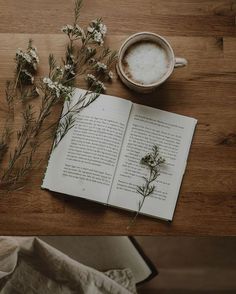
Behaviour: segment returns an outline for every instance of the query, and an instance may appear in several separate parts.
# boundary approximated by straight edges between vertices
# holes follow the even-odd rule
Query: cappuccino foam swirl
[[[168,56],[165,50],[160,46],[156,43],[152,42],[146,42],[142,41],[144,42],[139,42],[131,46],[131,47],[127,52],[124,58],[123,65],[124,70],[127,76],[131,79],[140,84],[149,85],[158,82],[165,74],[168,70],[170,65],[169,63]]]

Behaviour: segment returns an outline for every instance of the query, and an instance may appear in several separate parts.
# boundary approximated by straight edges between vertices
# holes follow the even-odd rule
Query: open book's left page
[[[80,112],[77,116],[74,127],[69,131],[56,148],[52,151],[42,186],[43,188],[96,201],[106,203],[108,198],[120,151],[131,108],[132,104],[130,101],[106,95],[100,95],[94,102]],[[78,88],[73,96],[72,106],[85,91]]]

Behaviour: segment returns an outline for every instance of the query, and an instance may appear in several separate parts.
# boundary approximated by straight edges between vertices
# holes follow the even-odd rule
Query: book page
[[[42,187],[50,190],[84,198],[100,202],[106,203],[107,201],[117,162],[132,104],[127,100],[105,95],[100,95],[96,100],[78,114],[76,120],[74,127],[69,131],[56,148],[52,151]],[[79,96],[86,91],[77,89],[73,99],[73,104],[77,101]]]
[[[151,151],[154,144],[159,145],[160,154],[166,161],[161,168],[161,174],[154,183],[155,187],[154,193],[147,197],[141,210],[141,213],[150,215],[165,219],[171,220],[172,218],[183,174],[185,169],[188,154],[194,130],[196,123],[195,119],[137,104],[133,104],[127,129],[117,169],[109,199],[109,204],[127,209],[137,211],[139,202],[143,197],[137,193],[137,185],[144,184],[143,176],[148,177],[149,173],[148,169],[140,164],[141,158]]]

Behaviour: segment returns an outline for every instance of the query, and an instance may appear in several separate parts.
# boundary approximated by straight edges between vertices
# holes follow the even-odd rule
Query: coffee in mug
[[[156,34],[148,32],[142,32],[130,36],[122,45],[119,51],[117,67],[117,72],[123,83],[133,90],[144,93],[147,93],[152,91],[166,80],[170,76],[173,71],[174,67],[186,66],[187,62],[186,59],[174,57],[174,53],[172,48],[166,39]]]
[[[126,76],[138,84],[147,85],[153,84],[159,81],[169,70],[171,64],[166,50],[157,43],[149,41],[141,41],[134,44],[127,49],[124,56],[122,60],[122,66]]]

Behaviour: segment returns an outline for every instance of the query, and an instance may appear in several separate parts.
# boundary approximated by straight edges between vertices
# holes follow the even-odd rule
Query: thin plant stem
[[[147,177],[143,177],[144,181],[145,181],[143,185],[139,186],[137,186],[137,193],[142,197],[138,204],[138,208],[134,216],[127,227],[127,229],[130,229],[134,224],[137,218],[140,213],[146,199],[148,197],[153,193],[155,189],[155,185],[153,185],[153,183],[157,178],[160,174],[160,169],[161,165],[166,161],[160,156],[159,155],[159,149],[157,145],[153,145],[152,150],[152,152],[147,154],[141,159],[140,163],[148,168],[149,172],[149,176]]]

